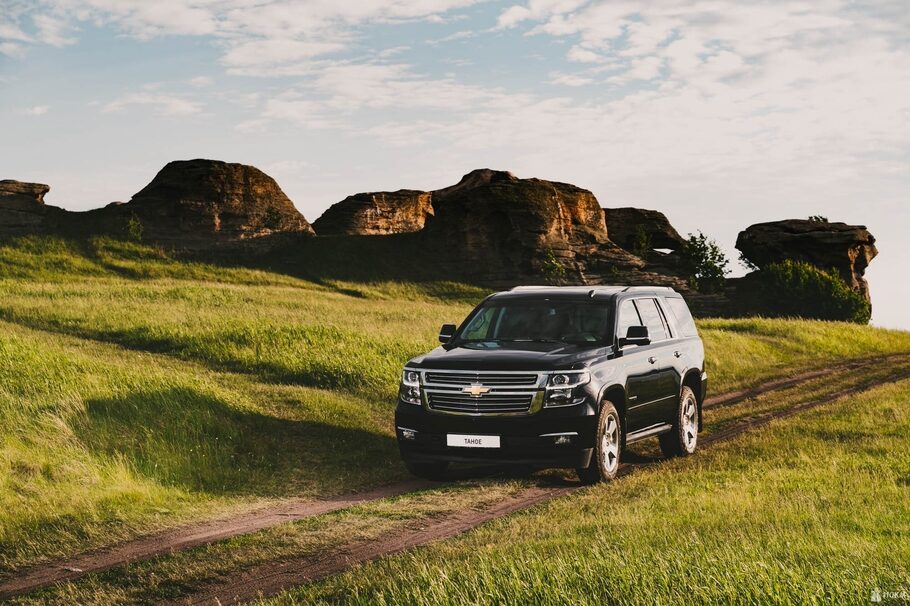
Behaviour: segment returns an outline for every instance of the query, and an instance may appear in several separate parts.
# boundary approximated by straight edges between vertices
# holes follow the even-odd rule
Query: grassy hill
[[[394,443],[392,413],[400,368],[408,358],[434,346],[439,324],[461,320],[486,291],[473,286],[439,282],[354,281],[239,267],[225,267],[177,260],[154,248],[104,239],[78,241],[26,237],[0,247],[0,572],[198,518],[249,507],[293,495],[325,496],[406,477]],[[910,350],[910,334],[847,324],[758,320],[706,320],[699,324],[706,343],[713,394],[756,383],[765,378],[835,361]]]

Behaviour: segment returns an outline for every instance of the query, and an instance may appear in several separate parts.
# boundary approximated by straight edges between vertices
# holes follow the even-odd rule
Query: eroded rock
[[[813,220],[790,219],[756,224],[739,233],[736,246],[748,260],[760,268],[789,259],[804,261],[823,268],[836,270],[848,284],[860,292],[869,300],[869,290],[864,275],[867,266],[878,252],[875,246],[875,239],[865,226]]]
[[[629,207],[603,208],[606,224],[610,239],[626,250],[632,252],[638,252],[641,237],[646,238],[652,249],[664,249],[677,250],[681,248],[684,243],[684,239],[670,223],[666,216],[659,211]]]
[[[253,166],[212,160],[197,159],[188,161],[176,161],[168,163],[147,186],[137,193],[125,204],[106,207],[100,210],[125,218],[135,216],[141,222],[144,237],[150,240],[192,248],[207,242],[240,240],[284,232],[314,233],[312,228],[272,178]]]
[[[400,190],[393,192],[360,193],[350,196],[332,206],[312,224],[318,235],[382,235],[420,231],[424,227],[427,217],[433,215],[432,193],[414,190]]]
[[[42,231],[48,207],[44,204],[44,197],[50,189],[48,185],[10,180],[0,180],[0,234],[17,236],[38,232]]]

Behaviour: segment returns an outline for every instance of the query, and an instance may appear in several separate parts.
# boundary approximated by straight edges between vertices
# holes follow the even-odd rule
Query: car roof
[[[587,298],[596,299],[607,299],[626,293],[637,295],[648,294],[659,296],[680,296],[671,287],[659,286],[636,286],[614,285],[582,286],[531,286],[518,286],[506,291],[496,293],[491,295],[491,299],[544,298],[554,298],[577,299]]]

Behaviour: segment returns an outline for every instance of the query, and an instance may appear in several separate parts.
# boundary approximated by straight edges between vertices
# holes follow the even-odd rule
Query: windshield
[[[458,336],[458,342],[550,342],[583,343],[604,342],[609,336],[609,306],[605,301],[576,300],[516,299],[499,301],[494,300],[476,310]]]

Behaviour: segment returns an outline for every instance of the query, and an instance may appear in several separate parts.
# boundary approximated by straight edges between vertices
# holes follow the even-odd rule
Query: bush
[[[545,279],[549,284],[558,285],[562,284],[566,281],[567,271],[565,267],[555,255],[552,249],[548,248],[546,251],[546,255],[541,265],[542,272]]]
[[[700,292],[707,293],[718,292],[724,288],[726,274],[730,272],[727,268],[729,262],[725,254],[717,243],[699,231],[698,234],[690,234],[681,250],[687,268],[690,285]]]
[[[781,263],[770,264],[766,268],[745,277],[737,289],[737,298],[742,311],[770,317],[797,317],[827,320],[836,320],[867,324],[871,317],[871,305],[861,294],[849,286],[845,280],[835,272],[822,269],[806,262],[787,260]]]
[[[647,260],[653,248],[651,235],[648,232],[643,225],[636,226],[632,249],[632,253],[644,260]]]
[[[127,223],[127,234],[129,239],[141,243],[144,231],[144,228],[140,220],[137,215],[133,213]]]

